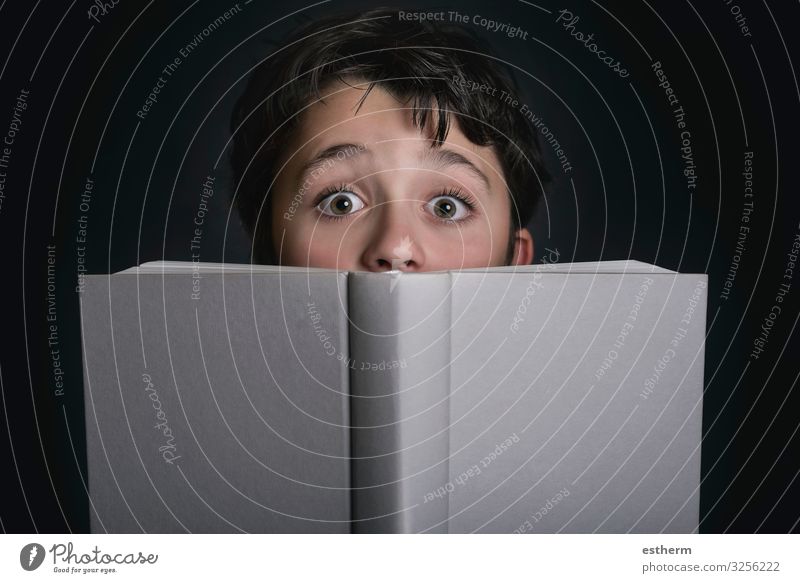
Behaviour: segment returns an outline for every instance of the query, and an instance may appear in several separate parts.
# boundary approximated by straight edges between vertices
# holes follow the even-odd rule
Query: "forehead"
[[[321,89],[322,100],[313,102],[302,112],[298,126],[291,138],[289,152],[289,165],[300,165],[325,148],[338,143],[364,143],[377,153],[413,153],[414,159],[422,159],[419,152],[431,146],[437,122],[437,112],[434,110],[426,128],[422,129],[414,125],[411,104],[400,101],[376,84],[364,98],[368,84],[348,79],[348,83],[337,81],[326,85]],[[481,169],[495,186],[503,185],[500,161],[492,147],[478,145],[470,141],[463,133],[458,122],[458,117],[456,113],[450,119],[450,128],[444,143],[450,149],[460,153]]]

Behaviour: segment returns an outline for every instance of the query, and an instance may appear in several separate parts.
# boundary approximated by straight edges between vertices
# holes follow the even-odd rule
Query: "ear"
[[[516,231],[514,246],[514,257],[513,255],[512,265],[531,265],[534,255],[534,248],[532,236],[530,232],[527,228],[521,228]]]

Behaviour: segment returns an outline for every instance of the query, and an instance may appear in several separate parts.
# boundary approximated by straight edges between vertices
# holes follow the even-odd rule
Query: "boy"
[[[549,178],[543,164],[535,130],[518,109],[507,106],[501,96],[518,96],[517,83],[484,42],[466,30],[429,19],[412,19],[407,11],[380,9],[328,18],[309,23],[272,56],[258,66],[234,111],[231,128],[233,135],[234,204],[253,243],[253,260],[263,263],[367,271],[402,270],[412,272],[532,263],[534,242],[526,226]]]

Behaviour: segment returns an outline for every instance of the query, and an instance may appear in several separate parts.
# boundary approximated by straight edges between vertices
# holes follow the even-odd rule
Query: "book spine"
[[[448,532],[449,430],[451,287],[450,274],[415,274],[413,278],[394,273],[351,273],[348,291],[351,357],[350,372],[352,532],[372,532]]]

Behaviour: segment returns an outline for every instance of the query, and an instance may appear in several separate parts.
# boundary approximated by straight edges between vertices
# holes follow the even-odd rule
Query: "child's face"
[[[444,145],[431,148],[430,129],[425,136],[412,123],[410,109],[376,85],[355,115],[356,108],[365,86],[354,88],[339,82],[324,88],[325,102],[316,102],[303,112],[300,123],[286,147],[285,166],[279,168],[272,203],[272,234],[274,247],[282,265],[321,267],[352,271],[428,271],[504,265],[509,245],[511,204],[505,188],[499,160],[491,147],[476,146],[463,135],[454,116]],[[533,258],[532,238],[525,228],[514,233],[514,264],[529,264]]]

